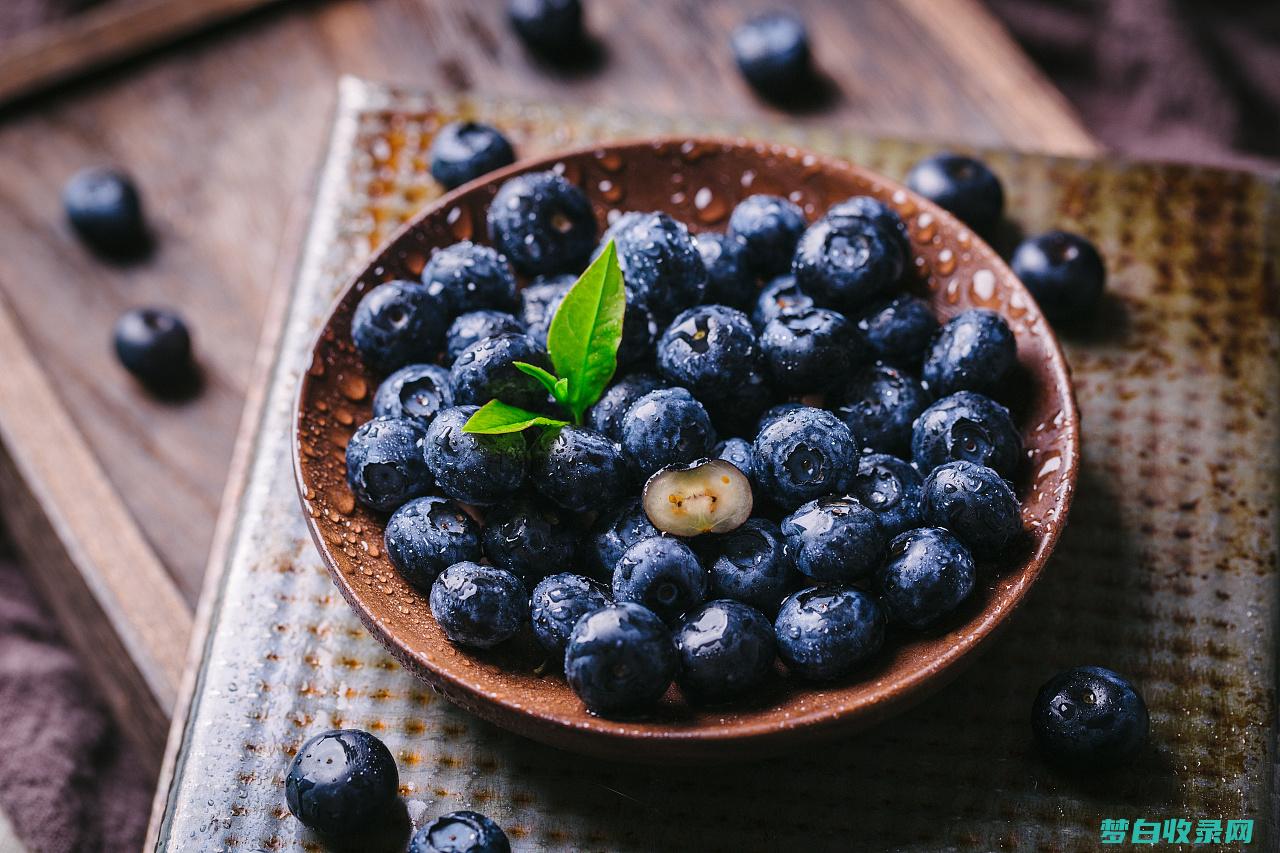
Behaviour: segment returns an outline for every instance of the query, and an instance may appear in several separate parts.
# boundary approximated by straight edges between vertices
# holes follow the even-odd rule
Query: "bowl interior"
[[[460,705],[500,725],[551,744],[589,753],[644,760],[745,755],[770,751],[786,741],[871,724],[944,682],[1008,615],[1040,572],[1062,528],[1073,489],[1078,457],[1078,420],[1066,365],[1052,332],[1029,295],[996,254],[953,217],[887,179],[840,161],[785,147],[715,140],[660,140],[600,147],[515,166],[459,190],[425,211],[377,254],[337,301],[315,344],[311,368],[302,380],[296,416],[295,457],[299,486],[310,529],[337,586],[371,632],[402,664]],[[747,705],[702,709],[686,705],[673,689],[655,713],[640,719],[610,720],[590,715],[560,676],[542,674],[543,655],[529,637],[519,637],[494,650],[479,652],[452,647],[431,617],[426,598],[402,580],[385,555],[382,541],[385,517],[357,505],[345,483],[345,446],[356,426],[370,417],[372,392],[379,378],[365,369],[349,340],[351,314],[363,293],[387,279],[417,279],[432,250],[466,238],[485,243],[485,209],[500,183],[515,173],[553,167],[587,191],[602,229],[610,217],[627,210],[663,210],[699,230],[722,230],[735,203],[753,193],[788,195],[813,220],[832,204],[853,195],[872,195],[893,205],[908,224],[915,252],[916,288],[944,319],[970,307],[991,308],[1006,317],[1017,338],[1020,368],[1011,404],[1028,452],[1016,484],[1030,541],[1017,558],[986,573],[964,611],[944,628],[926,636],[891,636],[879,660],[855,679],[830,685],[803,684],[778,675],[771,687]]]

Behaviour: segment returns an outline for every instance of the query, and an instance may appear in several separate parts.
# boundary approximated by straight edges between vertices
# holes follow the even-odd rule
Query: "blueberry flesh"
[[[574,565],[577,537],[568,517],[544,502],[529,500],[516,500],[493,508],[486,515],[486,524],[481,537],[484,554],[493,565],[511,572],[528,582],[554,572],[567,570]]]
[[[1130,682],[1115,672],[1102,667],[1086,666],[1060,672],[1041,687],[1032,706],[1032,728],[1037,742],[1046,756],[1056,763],[1078,770],[1106,769],[1131,761],[1142,749],[1148,737],[1149,719],[1145,702]]]
[[[754,473],[758,489],[781,507],[789,509],[824,495],[844,493],[856,472],[859,453],[858,444],[848,427],[829,411],[802,406],[785,414],[761,430],[754,443]]]
[[[669,623],[705,600],[708,583],[707,573],[693,550],[685,543],[672,537],[660,536],[641,540],[625,551],[615,567],[612,580],[613,598],[619,602],[633,602],[641,604]]]
[[[696,701],[709,702],[723,701],[749,695],[763,684],[772,670],[776,653],[773,626],[765,616],[748,605],[732,600],[725,599],[708,602],[687,615],[676,630],[674,640],[680,659],[678,682],[687,695]]]
[[[685,311],[678,315],[658,341],[657,352],[658,365],[663,377],[673,384],[688,388],[695,395],[716,398],[724,397],[747,381],[760,363],[760,352],[755,333],[747,316],[736,309],[718,305],[702,305]]]
[[[577,622],[566,645],[564,670],[570,686],[592,712],[604,715],[626,714],[646,710],[657,702],[670,686],[678,667],[678,657],[670,631],[660,618],[642,605],[629,602],[619,602],[591,612]]]
[[[146,252],[151,241],[144,217],[139,192],[130,177],[116,170],[101,168],[90,168],[78,172],[69,179],[62,191],[63,206],[69,222],[82,241],[91,249],[104,257],[123,260],[136,257]]]
[[[783,603],[774,622],[778,653],[793,674],[808,680],[834,680],[849,673],[876,654],[882,646],[885,632],[885,619],[882,610],[870,595],[848,586],[818,586],[804,589],[792,594]]]
[[[490,172],[513,163],[516,158],[512,146],[503,134],[490,125],[471,121],[459,121],[447,124],[435,136],[428,152],[431,175],[447,189],[452,189]]]
[[[947,462],[961,460],[989,466],[1007,477],[1015,476],[1022,459],[1022,445],[1021,438],[1007,409],[989,398],[973,392],[960,392],[934,402],[915,420],[912,436],[912,457],[922,475]]]
[[[903,532],[920,526],[923,481],[919,473],[910,463],[889,454],[865,454],[859,461],[858,471],[850,487],[850,493],[865,506],[877,514],[886,537],[891,538]]]
[[[156,391],[172,390],[190,379],[194,372],[190,334],[184,321],[176,312],[162,308],[138,308],[126,312],[117,320],[114,330],[114,346],[117,357],[123,366],[144,385]]]
[[[398,773],[394,758],[383,742],[368,732],[354,729],[329,730],[305,741],[290,763],[285,782],[285,798],[290,811],[302,824],[322,834],[332,836],[350,836],[373,829],[398,799]]]
[[[352,340],[365,364],[376,372],[387,373],[408,364],[433,362],[441,351],[448,308],[443,298],[420,283],[405,281],[392,281],[374,287],[362,297],[353,315],[351,329]]]
[[[534,635],[539,643],[548,653],[562,658],[572,630],[581,617],[608,604],[608,597],[598,583],[584,576],[570,573],[561,573],[546,577],[535,586],[531,595],[531,607],[530,616]]]
[[[978,557],[996,556],[1022,534],[1022,526],[1019,502],[1011,486],[994,469],[959,460],[939,466],[925,480],[922,496],[922,518],[926,524],[949,529]]]
[[[1055,230],[1024,240],[1014,251],[1011,262],[1012,269],[1032,294],[1048,318],[1054,323],[1071,324],[1087,319],[1094,311],[1105,289],[1106,271],[1101,255],[1090,241],[1080,235]]]
[[[644,510],[640,498],[636,498],[602,514],[587,535],[586,562],[594,577],[607,583],[611,583],[614,569],[625,551],[635,543],[647,538],[656,537],[662,535],[648,518]]]
[[[597,225],[589,200],[580,189],[554,171],[521,174],[505,182],[498,191],[488,209],[487,220],[489,236],[496,247],[519,270],[528,275],[567,273],[580,273],[585,267],[595,243]]]
[[[734,30],[731,39],[731,46],[735,61],[744,77],[757,90],[770,97],[777,97],[793,91],[812,78],[811,59],[808,35],[804,23],[796,16],[786,12],[769,12],[749,19]]]
[[[730,216],[727,233],[730,238],[740,241],[743,245],[743,259],[750,274],[759,279],[771,279],[789,272],[793,253],[806,225],[803,212],[800,207],[787,199],[777,196],[758,194],[747,197],[736,206]]]
[[[899,215],[892,207],[870,196],[854,196],[829,208],[823,218],[836,219],[860,219],[872,223],[895,241],[901,250],[903,258],[909,260],[913,255],[908,228]]]
[[[558,306],[578,278],[573,274],[552,276],[540,276],[520,292],[521,311],[520,316],[526,327],[527,334],[545,348],[550,325]]]
[[[429,291],[443,300],[451,317],[473,311],[487,309],[510,311],[516,304],[517,283],[507,259],[492,248],[467,241],[463,241],[433,252],[422,273],[422,281]]]
[[[971,593],[975,584],[976,568],[968,550],[950,531],[940,528],[919,528],[902,533],[891,542],[887,561],[877,574],[877,585],[881,593],[881,602],[890,620],[900,622],[916,629],[927,628],[957,608]]]
[[[667,323],[677,314],[702,302],[707,288],[707,271],[692,236],[684,224],[661,212],[640,213],[632,211],[618,219],[604,236],[604,242],[614,239],[619,264],[632,300],[647,310],[657,323]]]
[[[585,40],[582,9],[580,0],[507,0],[508,17],[515,31],[529,49],[550,59],[557,59],[563,63],[569,60],[565,57],[556,55],[560,52],[580,47]]]
[[[1017,361],[1016,341],[1008,325],[998,313],[984,309],[973,309],[957,315],[944,326],[934,339],[922,367],[921,376],[935,396],[943,396],[963,389],[993,396],[1002,390]]]
[[[990,233],[1002,216],[1004,204],[1003,188],[998,178],[985,163],[974,158],[950,153],[941,153],[920,161],[908,172],[905,183],[910,189],[949,211],[980,233]]]
[[[451,643],[474,648],[490,648],[514,636],[528,616],[528,592],[518,576],[503,569],[464,560],[446,568],[432,585],[429,597],[430,611]]]
[[[760,347],[772,379],[776,386],[795,394],[824,390],[845,375],[865,354],[859,331],[842,314],[828,309],[813,307],[786,313],[770,321],[760,335]]]
[[[725,234],[710,232],[696,235],[694,240],[708,274],[708,284],[705,297],[708,302],[726,305],[743,310],[749,310],[756,298],[757,290],[755,278],[747,268],[744,258],[745,244]]]
[[[477,561],[481,558],[480,526],[454,502],[444,498],[427,496],[408,501],[392,514],[385,529],[384,541],[390,561],[410,585],[427,594],[439,574],[450,565],[465,561]]]
[[[800,288],[794,276],[788,274],[775,277],[760,291],[752,315],[752,323],[757,329],[762,329],[772,320],[785,313],[800,310],[814,306],[814,300]]]
[[[905,268],[906,261],[896,236],[864,218],[822,218],[805,231],[796,248],[792,271],[800,288],[818,304],[844,311],[855,311],[885,296],[897,286]]]
[[[648,373],[635,373],[626,376],[610,385],[588,412],[589,422],[593,429],[604,434],[615,441],[621,441],[621,426],[626,410],[638,399],[651,391],[664,387],[664,383],[655,375]]]
[[[409,500],[426,494],[432,490],[432,475],[422,457],[428,428],[415,418],[376,418],[361,425],[350,438],[346,450],[347,482],[357,501],[372,509],[385,512],[393,510]]]
[[[929,393],[919,381],[893,367],[878,364],[857,372],[837,393],[835,411],[865,448],[904,456],[909,454],[914,422],[930,403]]]
[[[526,441],[521,434],[485,435],[464,432],[464,424],[479,408],[474,406],[457,406],[443,411],[432,421],[423,440],[423,457],[439,488],[445,495],[468,504],[485,505],[496,503],[515,494],[524,482],[526,470]]]
[[[930,342],[938,330],[939,324],[927,302],[917,297],[905,294],[871,307],[859,320],[858,325],[874,358],[889,364],[913,370],[918,370]]]
[[[612,503],[627,492],[632,480],[628,467],[618,446],[604,434],[583,427],[566,426],[556,430],[543,430],[529,451],[531,480],[536,489],[560,507],[581,513],[604,502]]]
[[[551,371],[551,363],[545,349],[527,335],[506,333],[478,341],[461,352],[450,369],[450,383],[456,405],[483,405],[496,398],[507,404],[535,411],[545,410],[548,406],[546,390],[538,381],[522,372],[515,366],[515,362],[525,362]]]
[[[462,314],[457,317],[446,332],[446,352],[449,363],[453,362],[465,349],[483,339],[507,333],[522,334],[526,332],[526,325],[515,316],[507,312],[492,310],[478,310]]]
[[[674,464],[691,462],[708,456],[715,443],[715,435],[707,411],[685,388],[664,388],[647,393],[629,407],[622,419],[622,447],[625,455],[637,472],[645,478],[661,468]]]
[[[374,395],[372,406],[374,417],[414,417],[427,424],[443,409],[454,405],[448,370],[433,364],[416,364],[403,367],[389,375],[378,387]]]
[[[800,572],[817,581],[832,582],[855,582],[870,577],[884,557],[887,540],[877,514],[854,498],[830,496],[806,503],[784,519],[781,525],[787,554]]]
[[[785,550],[785,540],[778,525],[766,519],[752,518],[735,531],[714,538],[710,543],[711,553],[708,557],[711,596],[740,601],[768,615],[775,614],[782,600],[793,586],[796,577],[791,560]]]

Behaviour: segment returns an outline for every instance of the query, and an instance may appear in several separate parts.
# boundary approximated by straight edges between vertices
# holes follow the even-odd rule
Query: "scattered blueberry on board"
[[[285,795],[289,810],[301,823],[321,834],[339,837],[357,835],[374,829],[398,798],[398,771],[392,754],[381,740],[365,731],[353,729],[326,731],[314,736],[302,744],[289,766],[285,781]]]
[[[583,24],[583,12],[580,0],[507,0],[508,17],[517,34],[532,51],[553,60],[558,52],[571,50],[580,46],[586,41]],[[568,62],[567,57],[561,57],[561,61]]]
[[[146,252],[150,245],[150,235],[146,225],[140,195],[132,179],[121,171],[105,168],[87,168],[73,175],[63,187],[62,199],[67,219],[78,236],[94,252],[106,258],[124,260],[135,258]]]
[[[741,72],[751,85],[763,94],[772,97],[784,96],[806,82],[812,75],[809,39],[804,23],[796,16],[787,12],[776,11],[762,14],[748,20],[737,27],[731,37],[731,46],[734,58]]]
[[[165,308],[147,307],[127,311],[117,320],[114,330],[114,349],[121,364],[144,385],[156,392],[163,393],[173,390],[190,380],[194,374],[191,339],[186,323],[176,312]]]
[[[447,189],[452,189],[490,172],[511,164],[515,159],[514,149],[503,134],[490,125],[472,121],[460,121],[450,123],[438,131],[431,144],[428,154],[432,176]]]
[[[1141,750],[1147,739],[1149,727],[1148,711],[1143,698],[1129,681],[1114,671],[1102,667],[1084,666],[1059,673],[1043,685],[1035,698],[1032,709],[1032,726],[1034,735],[1044,754],[1053,762],[1080,771],[1103,770],[1131,761]]]
[[[1105,288],[1106,272],[1102,258],[1094,245],[1084,237],[1068,232],[1055,230],[1023,240],[1011,257],[1011,268],[1034,297],[1048,318],[1056,324],[1071,325],[1087,320],[1095,310]]]
[[[482,814],[468,810],[461,810],[444,815],[425,825],[415,833],[409,844],[408,853],[510,853],[511,847],[507,835],[493,820]]]

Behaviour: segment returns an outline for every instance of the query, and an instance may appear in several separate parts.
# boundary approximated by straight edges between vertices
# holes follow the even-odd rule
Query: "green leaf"
[[[569,379],[565,378],[561,378],[556,381],[555,386],[550,390],[557,401],[564,403],[568,398]]]
[[[568,422],[547,417],[540,414],[507,404],[495,399],[486,404],[473,414],[464,426],[464,432],[483,434],[502,434],[519,432],[534,426],[557,427],[568,426]]]
[[[621,338],[625,305],[625,293],[615,245],[611,240],[564,297],[551,323],[548,335],[548,352],[556,372],[567,384],[565,404],[579,423],[585,410],[599,398],[617,369],[616,354]]]
[[[546,389],[550,393],[554,395],[557,382],[557,377],[539,366],[520,361],[516,361],[512,363],[517,369],[539,381]]]

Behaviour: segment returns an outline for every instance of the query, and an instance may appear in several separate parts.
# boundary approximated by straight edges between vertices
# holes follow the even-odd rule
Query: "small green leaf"
[[[557,378],[549,372],[538,366],[520,361],[516,361],[512,363],[517,369],[539,381],[546,389],[550,393],[555,394],[555,389],[557,382]]]
[[[501,434],[519,432],[534,426],[557,427],[568,426],[568,422],[551,418],[517,407],[509,405],[495,399],[484,405],[469,418],[463,429],[465,433],[492,434]]]
[[[565,404],[578,423],[587,408],[598,400],[616,370],[616,353],[621,340],[625,305],[625,293],[615,245],[611,240],[568,292],[554,315],[548,334],[548,351],[556,372],[567,384]]]
[[[564,404],[568,399],[568,394],[569,382],[568,378],[560,378],[555,384],[551,391],[555,399]]]

